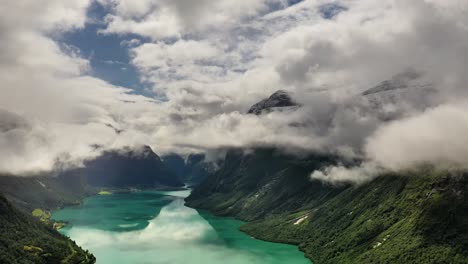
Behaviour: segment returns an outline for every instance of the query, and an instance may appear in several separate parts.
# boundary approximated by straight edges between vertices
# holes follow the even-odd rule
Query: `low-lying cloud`
[[[369,157],[383,166],[393,169],[406,168],[414,164],[427,162],[435,164],[439,163],[458,166],[465,168],[467,163],[468,151],[468,145],[464,143],[468,134],[468,105],[466,100],[460,101],[442,105],[415,116],[390,123],[379,128],[373,136],[369,139],[366,147],[366,151]]]

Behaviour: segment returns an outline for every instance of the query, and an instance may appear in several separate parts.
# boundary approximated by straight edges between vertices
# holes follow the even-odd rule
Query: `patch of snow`
[[[295,225],[299,225],[300,224],[308,218],[308,215],[307,215],[305,216],[304,216],[297,220],[294,224]]]
[[[38,180],[36,181],[44,188],[46,188],[46,185],[42,182]]]
[[[382,245],[382,244],[383,243],[379,242],[373,246],[374,249]]]

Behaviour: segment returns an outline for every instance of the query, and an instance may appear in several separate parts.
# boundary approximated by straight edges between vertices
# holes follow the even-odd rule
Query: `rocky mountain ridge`
[[[259,115],[273,111],[288,108],[295,108],[299,106],[292,98],[288,92],[283,90],[279,90],[274,93],[268,98],[264,99],[259,102],[255,104],[248,110],[247,114],[252,114]]]

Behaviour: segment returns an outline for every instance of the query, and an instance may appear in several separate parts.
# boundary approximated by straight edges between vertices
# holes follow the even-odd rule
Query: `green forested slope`
[[[0,263],[11,264],[19,263],[24,264],[34,264],[77,263],[86,264],[95,262],[94,256],[80,248],[75,243],[51,228],[38,221],[38,220],[26,215],[14,208],[4,197],[0,195]]]
[[[336,187],[310,181],[309,174],[316,167],[333,161],[322,157],[319,161],[312,159],[286,159],[271,152],[259,151],[247,157],[242,155],[227,158],[225,166],[199,186],[187,200],[189,206],[206,209],[218,214],[234,216],[251,222],[242,227],[242,230],[258,238],[278,242],[297,244],[315,263],[468,263],[468,175],[462,172],[452,172],[437,170],[433,168],[423,168],[391,175],[384,175],[371,182],[358,186],[346,186]]]
[[[243,230],[256,237],[273,241],[299,244],[301,249],[316,263],[468,263],[468,200],[466,196],[468,185],[465,177],[460,178],[440,174],[436,176],[429,173],[425,175],[383,176],[368,184],[355,188],[349,188],[323,204],[311,210],[277,216],[244,225]],[[298,218],[307,217],[304,221],[296,225]]]
[[[318,182],[310,182],[309,177],[310,171],[334,162],[334,158],[318,155],[308,156],[301,159],[296,157],[280,153],[273,149],[258,149],[253,152],[245,155],[241,150],[228,152],[224,164],[215,174],[211,175],[194,189],[192,193],[186,200],[188,206],[209,210],[219,215],[235,216],[244,220],[255,220],[273,214],[277,214],[314,206],[340,192],[342,188],[331,188]]]

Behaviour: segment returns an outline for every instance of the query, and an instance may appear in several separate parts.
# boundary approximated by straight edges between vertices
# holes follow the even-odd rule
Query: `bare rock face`
[[[249,109],[248,114],[252,114],[259,115],[273,111],[276,109],[280,108],[284,108],[297,107],[298,105],[291,97],[288,92],[287,92],[283,90],[279,90],[270,96],[270,97],[259,102],[254,105]]]

